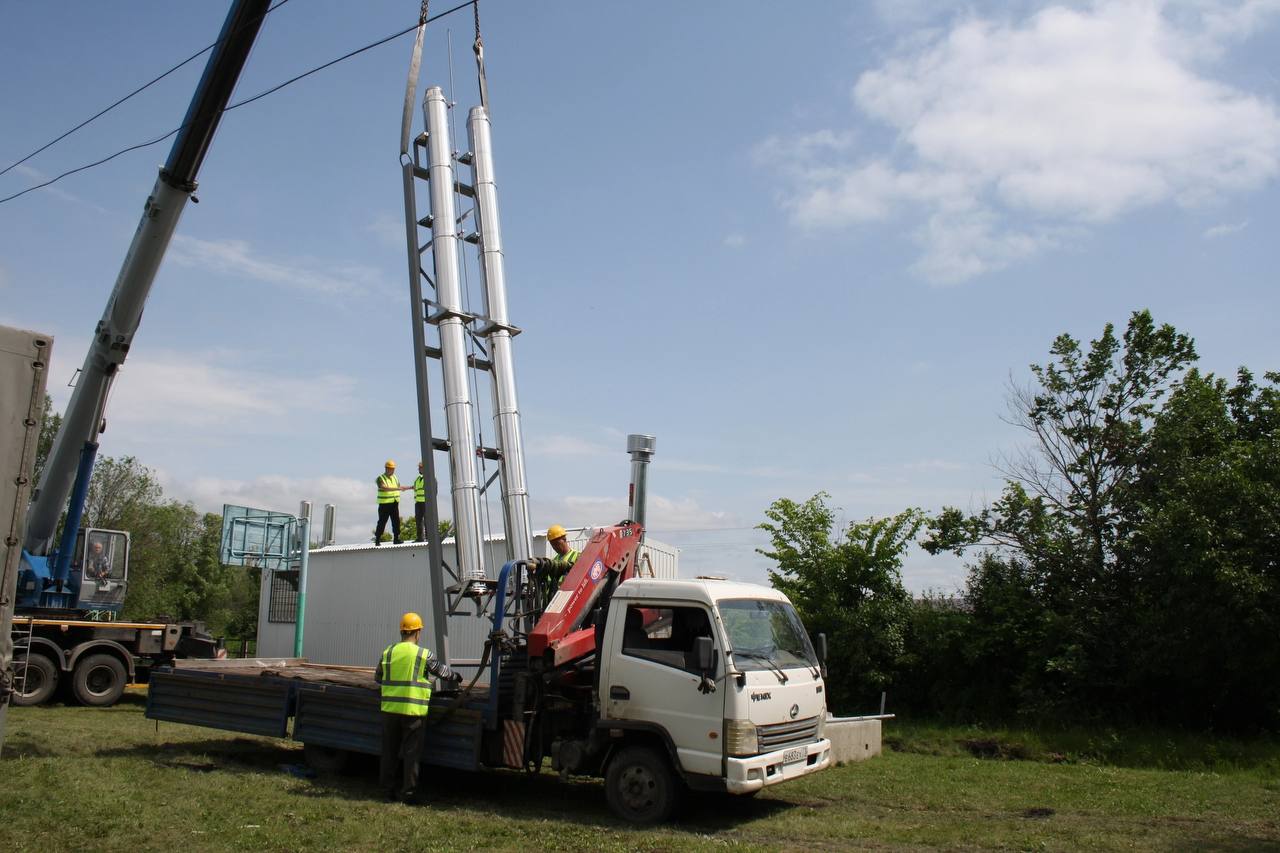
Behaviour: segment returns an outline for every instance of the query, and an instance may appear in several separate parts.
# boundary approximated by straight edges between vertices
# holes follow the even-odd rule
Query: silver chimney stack
[[[439,330],[451,479],[452,501],[460,585],[469,586],[485,579],[479,527],[479,491],[476,473],[477,443],[473,426],[474,419],[467,378],[468,363],[465,345],[464,311],[459,277],[457,219],[454,199],[455,179],[447,118],[447,104],[441,87],[433,85],[426,93],[429,164],[430,207],[432,218],[432,243],[438,311],[434,318]]]
[[[656,448],[656,438],[650,435],[638,434],[630,434],[627,438],[627,450],[631,457],[631,479],[628,499],[630,519],[643,527],[646,522],[647,484],[647,468]]]
[[[523,446],[512,351],[512,337],[520,331],[510,324],[507,303],[504,259],[492,155],[491,122],[485,107],[477,106],[470,110],[467,123],[475,199],[478,245],[485,309],[488,321],[478,334],[488,339],[493,376],[492,386],[494,417],[497,446],[501,453],[500,473],[506,537],[510,559],[525,560],[532,555],[527,485],[523,458]]]
[[[322,540],[324,545],[329,546],[334,545],[336,541],[336,508],[334,504],[326,504],[324,508],[323,529]]]

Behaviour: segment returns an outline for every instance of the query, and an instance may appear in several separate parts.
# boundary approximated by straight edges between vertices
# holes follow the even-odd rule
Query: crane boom
[[[229,12],[172,149],[145,204],[143,214],[103,314],[96,327],[74,391],[30,505],[24,550],[31,555],[48,555],[59,517],[73,494],[64,538],[75,536],[93,462],[109,389],[133,342],[150,289],[183,210],[195,190],[197,173],[269,7],[268,0],[237,0]]]

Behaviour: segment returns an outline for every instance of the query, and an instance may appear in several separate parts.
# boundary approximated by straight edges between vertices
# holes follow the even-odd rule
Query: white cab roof
[[[614,593],[614,598],[636,598],[694,600],[709,604],[726,599],[757,599],[787,601],[785,595],[775,589],[754,584],[718,579],[702,578],[686,580],[632,578],[619,585]]]

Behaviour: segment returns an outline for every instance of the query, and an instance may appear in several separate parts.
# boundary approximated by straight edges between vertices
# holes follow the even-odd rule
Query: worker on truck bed
[[[547,539],[555,553],[554,557],[536,560],[535,570],[543,575],[543,608],[550,601],[581,553],[572,548],[568,542],[566,529],[558,524],[554,524],[547,531]]]
[[[375,545],[380,545],[387,521],[391,521],[393,544],[400,544],[400,529],[399,506],[400,492],[414,487],[411,486],[401,486],[395,474],[396,464],[393,460],[387,460],[383,474],[375,479],[377,491],[378,519],[374,537]]]
[[[380,769],[380,780],[388,800],[402,799],[407,802],[415,799],[427,715],[432,691],[430,677],[434,676],[458,684],[463,678],[436,658],[431,651],[418,645],[423,625],[422,619],[417,613],[409,612],[403,615],[400,622],[400,641],[389,646],[382,652],[375,671],[375,680],[380,686],[383,729]],[[403,784],[397,788],[398,773]]]
[[[425,482],[423,472],[423,464],[420,460],[418,464],[418,475],[413,485],[415,502],[414,506],[416,533],[416,541],[421,542],[426,542],[426,511]]]

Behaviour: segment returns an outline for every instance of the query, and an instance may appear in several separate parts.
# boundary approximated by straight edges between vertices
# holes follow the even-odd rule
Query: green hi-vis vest
[[[553,558],[553,562],[564,567],[569,568],[573,566],[580,555],[580,551],[572,549],[563,555],[558,555]]]
[[[400,493],[398,479],[394,474],[390,475],[383,474],[378,477],[377,481],[379,486],[377,501],[380,504],[398,503]]]
[[[428,650],[410,642],[401,642],[386,647],[381,658],[381,711],[412,716],[427,716],[432,689],[430,679],[426,669],[429,654]]]
[[[415,503],[425,503],[425,484],[423,475],[419,475],[415,480],[414,487]]]

